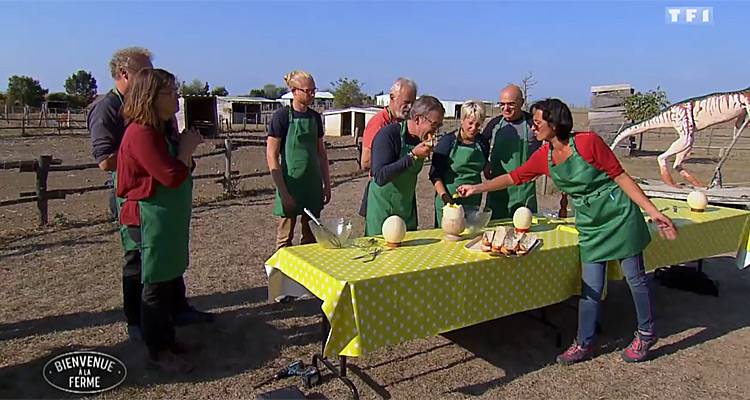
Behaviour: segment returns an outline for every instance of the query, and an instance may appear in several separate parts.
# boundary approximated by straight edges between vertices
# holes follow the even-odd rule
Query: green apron
[[[391,181],[382,186],[378,185],[372,176],[370,180],[367,202],[365,236],[382,235],[382,225],[389,216],[398,215],[404,220],[407,230],[412,231],[417,230],[418,226],[417,213],[414,202],[418,175],[421,171],[425,160],[417,158],[411,167],[401,173]],[[407,121],[402,121],[401,126],[401,146],[400,157],[404,157],[416,146],[406,144]]]
[[[573,154],[557,166],[552,165],[552,146],[548,154],[550,177],[558,188],[570,197],[575,208],[575,226],[579,234],[579,244],[582,263],[592,263],[618,260],[636,255],[644,250],[651,240],[651,236],[640,208],[631,199],[607,173],[597,169],[580,156],[576,149],[574,137],[570,137],[570,144]]]
[[[456,140],[453,145],[447,161],[448,167],[443,178],[443,182],[447,190],[449,195],[456,193],[456,188],[462,185],[471,185],[480,184],[482,180],[481,174],[486,165],[487,161],[479,144],[479,139],[476,138],[473,147],[459,146],[460,134],[460,127],[456,133]],[[442,220],[442,209],[445,204],[439,194],[435,195],[435,208],[436,214],[435,227],[440,229]],[[466,198],[461,198],[455,199],[455,204],[481,206],[482,194],[476,194]]]
[[[141,243],[140,247],[141,255],[141,283],[156,283],[168,281],[183,275],[189,264],[189,232],[192,208],[193,177],[190,173],[185,181],[177,188],[170,188],[161,184],[157,184],[156,193],[149,198],[137,201],[140,215]],[[127,226],[121,225],[120,229],[125,251],[138,249],[137,245],[130,237],[127,231]],[[177,157],[177,148],[165,137],[170,153],[173,157]],[[118,198],[118,212],[123,202],[128,200]]]
[[[507,173],[519,167],[529,159],[529,145],[528,122],[525,112],[523,118],[523,140],[516,137],[508,138],[498,138],[498,134],[505,121],[503,116],[491,133],[494,139],[490,157],[490,164],[493,178]],[[487,206],[492,209],[492,220],[510,218],[518,208],[526,205],[533,213],[537,213],[536,183],[532,181],[521,185],[508,187],[506,190],[487,192]]]
[[[296,208],[289,213],[283,209],[280,193],[277,188],[273,215],[281,217],[295,217],[302,214],[304,208],[307,208],[318,218],[323,208],[323,182],[318,153],[318,129],[315,118],[294,118],[292,105],[289,105],[289,126],[285,140],[285,144],[281,151],[281,164],[284,181],[288,191],[296,203]]]

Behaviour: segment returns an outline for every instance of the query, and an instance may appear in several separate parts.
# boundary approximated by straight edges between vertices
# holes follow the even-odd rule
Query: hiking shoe
[[[170,346],[170,350],[175,354],[180,354],[191,353],[199,350],[203,347],[201,343],[197,342],[188,341],[182,340],[175,340],[175,342]]]
[[[588,360],[593,358],[593,346],[591,345],[585,347],[578,344],[576,340],[565,352],[557,356],[556,360],[558,364],[565,365],[569,365],[577,363],[583,361]]]
[[[193,324],[205,323],[209,323],[213,322],[215,317],[212,313],[200,311],[191,306],[186,310],[178,313],[174,316],[173,321],[176,326],[183,326]]]
[[[143,341],[140,326],[133,324],[129,324],[128,323],[127,328],[128,335],[130,339],[131,340],[137,343],[143,343]]]
[[[627,362],[640,362],[646,360],[649,354],[650,349],[658,340],[658,335],[654,334],[647,336],[642,335],[640,332],[635,332],[635,337],[628,347],[622,352],[622,359]]]
[[[148,363],[149,365],[160,369],[165,372],[175,374],[182,374],[190,372],[193,370],[193,365],[170,351],[166,350],[161,352],[155,357],[148,357]]]

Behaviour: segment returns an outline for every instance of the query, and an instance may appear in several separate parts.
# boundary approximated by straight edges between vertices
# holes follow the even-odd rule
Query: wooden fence
[[[16,169],[21,173],[36,173],[36,179],[34,191],[21,191],[18,199],[0,200],[0,207],[15,205],[25,203],[36,202],[38,213],[38,222],[41,227],[48,224],[49,200],[64,199],[69,195],[98,191],[111,190],[110,186],[102,185],[65,189],[48,190],[48,179],[51,172],[73,171],[99,168],[98,163],[89,163],[69,165],[63,165],[63,160],[54,158],[50,155],[41,155],[35,160],[14,161],[0,162],[0,170],[9,170]],[[251,173],[239,175],[239,171],[231,169],[232,161],[232,151],[244,146],[266,146],[266,141],[259,137],[237,137],[225,140],[214,145],[214,151],[195,155],[195,159],[223,155],[225,162],[225,168],[223,173],[211,173],[194,175],[193,180],[215,179],[215,183],[221,183],[226,194],[232,190],[233,183],[240,179],[259,177],[270,175],[269,171]],[[328,160],[330,164],[343,161],[354,161],[354,158]],[[329,146],[329,148],[356,148],[356,144],[355,145]],[[357,153],[357,163],[360,157]]]

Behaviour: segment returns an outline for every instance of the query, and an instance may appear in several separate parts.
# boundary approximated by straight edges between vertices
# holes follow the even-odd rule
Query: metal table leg
[[[356,387],[350,379],[346,377],[347,364],[347,360],[346,356],[340,356],[340,368],[338,368],[325,357],[323,355],[327,338],[330,328],[327,317],[323,315],[321,324],[323,333],[321,353],[313,355],[312,363],[317,369],[319,365],[319,362],[326,366],[334,375],[334,376],[342,381],[349,389],[352,395],[353,399],[358,400],[359,398],[359,394]]]
[[[543,308],[539,310],[541,315],[537,317],[528,313],[522,314],[545,325],[553,330],[555,334],[555,343],[558,348],[562,347],[562,336],[558,327],[550,322],[546,318],[546,310]]]
[[[664,268],[659,268],[654,271],[654,280],[659,282],[664,286],[680,290],[690,291],[699,294],[719,296],[719,288],[717,283],[707,276],[703,271],[703,258],[697,261],[697,268],[692,268],[687,266],[677,265]]]

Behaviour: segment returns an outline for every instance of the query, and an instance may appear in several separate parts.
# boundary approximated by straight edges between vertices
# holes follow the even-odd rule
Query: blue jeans
[[[587,346],[592,344],[597,323],[599,319],[601,307],[601,299],[606,277],[606,263],[599,263],[583,264],[582,296],[579,302],[579,324],[577,341],[579,345]],[[622,270],[630,289],[635,305],[639,331],[654,333],[653,296],[651,290],[649,278],[645,272],[642,252],[635,256],[620,260]]]

